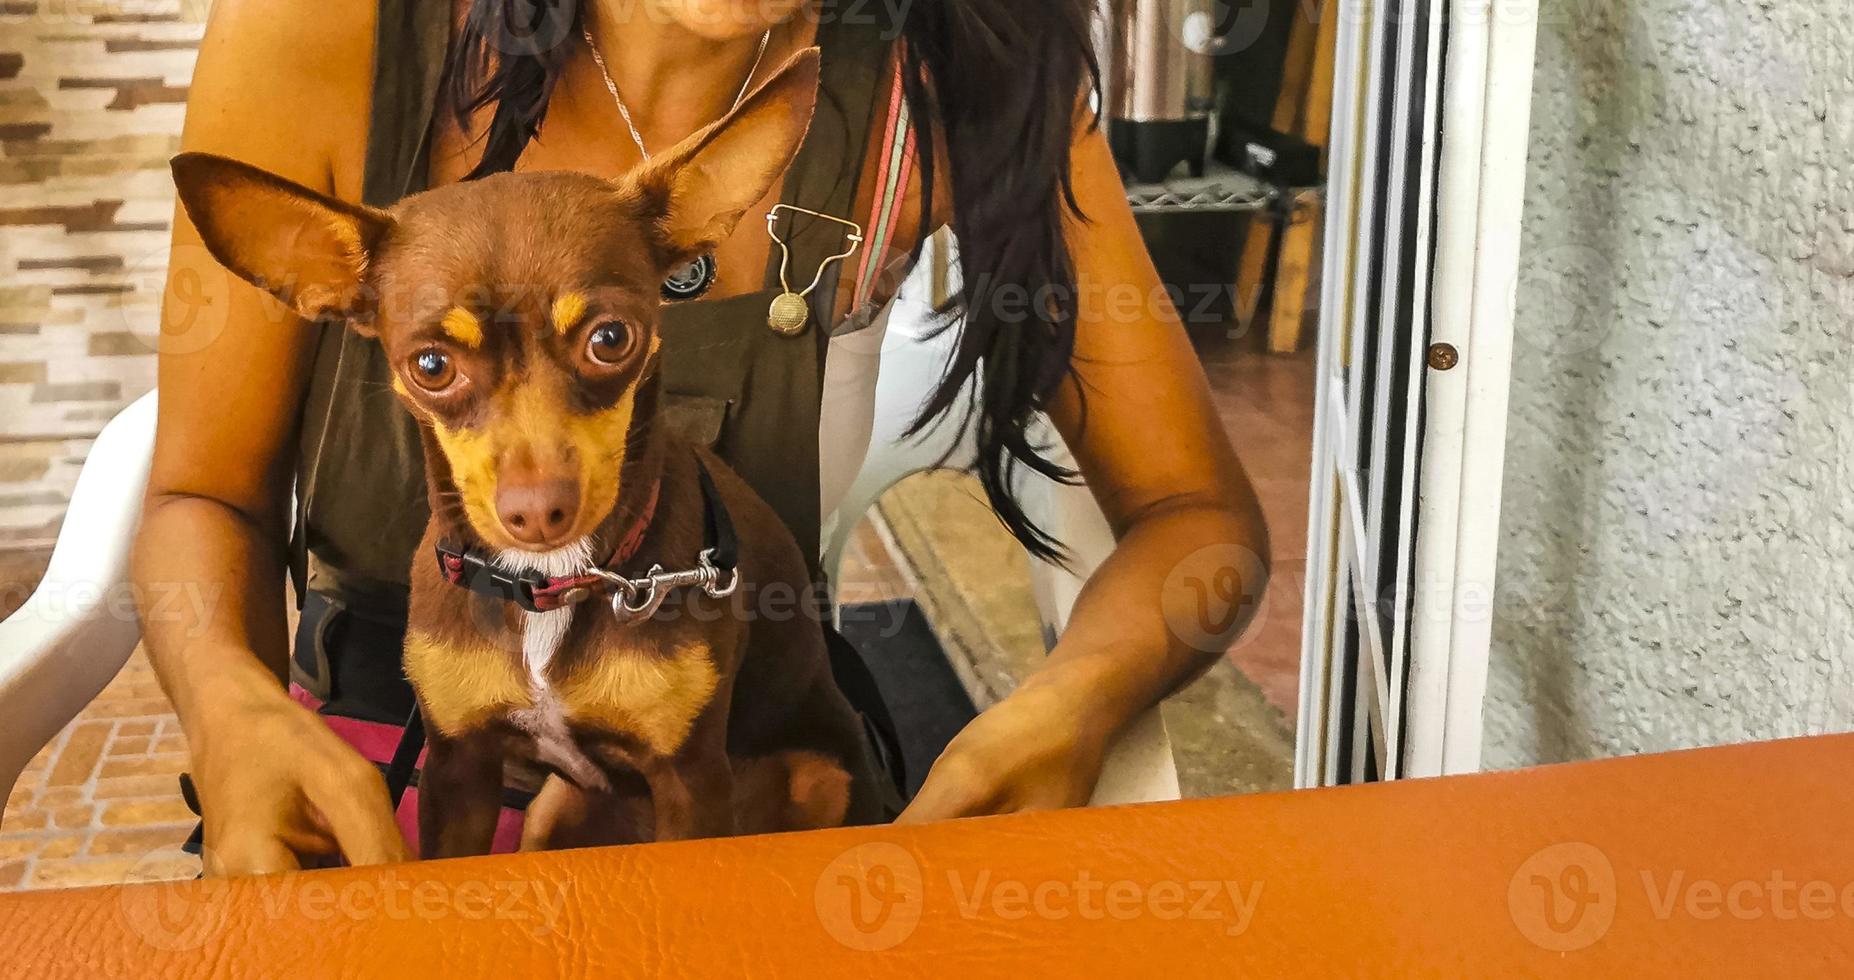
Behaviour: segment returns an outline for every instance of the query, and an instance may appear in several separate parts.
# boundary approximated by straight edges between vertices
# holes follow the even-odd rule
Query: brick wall
[[[74,479],[95,433],[116,411],[154,385],[153,343],[173,205],[166,161],[177,149],[185,98],[201,31],[201,5],[173,0],[10,0],[0,4],[0,552],[42,549],[55,538]]]

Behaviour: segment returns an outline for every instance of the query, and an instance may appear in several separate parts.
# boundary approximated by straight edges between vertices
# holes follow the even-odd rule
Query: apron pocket
[[[659,407],[660,418],[668,428],[694,444],[712,450],[720,439],[731,402],[725,399],[704,395],[665,392]]]

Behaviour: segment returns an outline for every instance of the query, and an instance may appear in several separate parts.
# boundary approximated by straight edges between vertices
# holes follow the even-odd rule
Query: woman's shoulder
[[[369,110],[379,0],[219,0],[212,5],[192,84],[183,143],[186,149],[221,153],[238,158],[315,187],[347,197],[358,196]]]
[[[217,0],[212,6],[201,51],[202,67],[229,69],[243,88],[280,100],[346,93],[370,80],[379,10],[379,0]]]

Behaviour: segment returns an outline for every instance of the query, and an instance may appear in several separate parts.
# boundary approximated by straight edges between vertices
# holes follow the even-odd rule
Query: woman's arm
[[[1106,747],[1135,717],[1212,664],[1252,618],[1267,580],[1269,548],[1259,505],[1215,413],[1204,373],[1139,235],[1104,135],[1085,131],[1075,150],[1074,185],[1087,222],[1070,222],[1068,238],[1078,280],[1078,320],[1074,362],[1077,376],[1052,404],[1051,415],[1115,533],[1118,546],[1083,587],[1065,631],[1046,663],[1009,696],[981,715],[950,743],[902,819],[910,821],[1085,804],[1099,775]]]
[[[153,468],[133,565],[148,652],[188,736],[206,823],[206,867],[209,873],[256,873],[294,867],[297,853],[341,851],[355,864],[400,859],[404,853],[377,771],[287,697],[282,684],[288,658],[283,577],[297,426],[313,347],[311,330],[268,296],[236,279],[209,256],[184,212],[177,208],[159,355],[159,417]],[[214,5],[192,84],[182,147],[233,156],[326,192],[355,196],[367,115],[374,4],[345,0],[334,5],[223,0]],[[197,615],[190,604],[157,603],[159,596],[178,587],[211,599]]]

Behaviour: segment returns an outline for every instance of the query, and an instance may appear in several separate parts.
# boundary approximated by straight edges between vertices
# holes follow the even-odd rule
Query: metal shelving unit
[[[1126,186],[1127,200],[1136,214],[1153,214],[1188,212],[1254,212],[1267,210],[1279,197],[1278,189],[1212,159],[1207,163],[1204,176],[1171,178],[1159,183],[1133,183]]]

